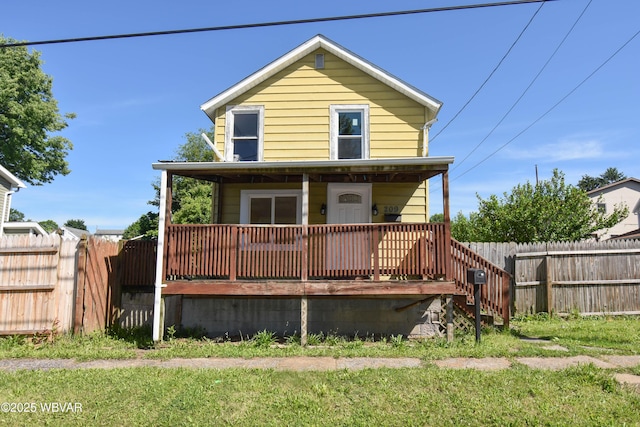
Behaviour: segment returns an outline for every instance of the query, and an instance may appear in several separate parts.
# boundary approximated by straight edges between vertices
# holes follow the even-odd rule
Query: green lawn
[[[476,357],[563,356],[581,354],[640,354],[640,317],[575,319],[567,320],[530,317],[514,320],[510,331],[484,330],[481,344],[475,344],[474,333],[458,334],[453,345],[443,340],[408,341],[399,337],[347,339],[334,336],[311,336],[312,346],[302,347],[292,338],[280,343],[267,331],[240,342],[216,342],[200,339],[176,338],[153,346],[144,331],[118,331],[109,335],[96,334],[86,337],[57,337],[51,342],[41,337],[31,341],[17,336],[0,339],[0,358],[24,357],[93,359],[106,358],[233,357],[288,356],[292,355],[350,357],[358,356],[419,357],[425,361],[424,368],[315,372],[286,372],[271,370],[160,369],[148,368],[0,372],[0,403],[5,403],[0,418],[0,425],[128,425],[332,425],[454,426],[556,425],[561,426],[640,425],[640,395],[617,384],[611,371],[585,366],[558,371],[536,370],[514,363],[512,368],[499,371],[455,370],[434,367],[429,360],[465,356]],[[547,343],[564,347],[567,351],[545,349],[545,344],[520,338],[547,338]],[[626,372],[640,374],[639,365]]]
[[[442,338],[417,341],[409,341],[400,337],[375,337],[345,338],[331,335],[309,337],[310,346],[302,347],[294,336],[278,343],[267,330],[238,342],[188,338],[174,338],[155,345],[151,342],[149,330],[119,330],[107,335],[95,334],[84,337],[60,336],[51,342],[43,337],[34,341],[19,337],[0,338],[0,358],[74,358],[80,360],[103,359],[197,357],[280,357],[300,355],[309,356],[354,357],[416,357],[426,360],[440,359],[450,357],[505,357],[558,356],[613,354],[640,354],[640,317],[622,317],[569,319],[528,317],[513,320],[511,331],[488,329],[483,330],[481,345],[476,345],[474,332],[457,334],[454,343],[448,343]],[[521,339],[526,337],[547,339],[548,345]],[[565,351],[548,348],[551,344],[564,347]]]
[[[146,368],[107,370],[62,370],[32,372],[0,373],[0,402],[32,402],[37,405],[33,413],[0,413],[0,425],[127,425],[179,426],[184,425],[367,425],[501,426],[514,425],[640,425],[640,396],[617,385],[609,374],[591,366],[569,369],[560,372],[534,370],[519,366],[507,370],[495,372],[439,369],[432,367],[409,369],[382,369],[358,371],[296,372],[245,370],[166,369]],[[45,413],[39,405],[52,402],[68,402],[77,412]]]

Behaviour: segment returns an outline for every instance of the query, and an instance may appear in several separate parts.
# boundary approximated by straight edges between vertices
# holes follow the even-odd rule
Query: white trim
[[[4,167],[0,164],[0,177],[2,177],[8,181],[12,186],[18,189],[21,188],[26,188],[26,185],[20,180],[16,177]]]
[[[341,112],[362,112],[362,122],[361,126],[362,132],[362,159],[369,159],[370,155],[369,126],[369,119],[370,109],[368,104],[332,104],[330,107],[330,160],[338,160],[338,135],[339,125],[338,114]]]
[[[226,107],[225,126],[225,144],[224,155],[225,161],[231,162],[234,161],[234,146],[233,137],[234,115],[254,112],[258,114],[258,146],[257,161],[263,161],[264,143],[264,111],[265,109],[263,105],[230,105]]]
[[[259,197],[263,198],[270,197],[296,197],[296,224],[302,224],[302,205],[303,191],[294,189],[266,189],[264,190],[241,190],[240,203],[240,224],[250,224],[250,213],[249,209],[250,205],[250,199],[253,197]],[[275,205],[271,207],[275,210]]]
[[[355,54],[322,35],[317,35],[233,86],[222,92],[200,106],[201,108],[215,123],[215,110],[236,98],[305,56],[318,49],[323,49],[366,73],[429,109],[432,117],[435,117],[442,106],[442,102],[432,97]]]
[[[152,338],[155,342],[160,341],[162,338],[164,325],[161,325],[161,312],[163,279],[162,275],[163,267],[163,262],[166,215],[167,195],[168,171],[162,171],[161,175],[159,209],[158,235],[156,257],[156,273],[154,293],[153,323]]]
[[[362,160],[357,159],[347,160],[308,160],[282,161],[258,162],[160,162],[152,163],[152,168],[156,170],[187,171],[206,171],[210,172],[221,171],[237,171],[241,172],[269,170],[275,172],[283,170],[304,169],[310,173],[322,169],[333,171],[337,168],[343,169],[347,168],[353,171],[378,169],[382,171],[399,170],[424,166],[448,166],[454,162],[454,157],[448,156],[431,156],[427,157],[389,158],[381,158]]]

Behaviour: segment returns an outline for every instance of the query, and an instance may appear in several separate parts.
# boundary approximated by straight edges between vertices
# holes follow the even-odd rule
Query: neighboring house
[[[633,230],[624,234],[613,237],[610,239],[623,240],[635,240],[640,239],[640,228]]]
[[[101,229],[97,229],[93,235],[94,236],[101,239],[110,241],[117,242],[121,240],[124,234],[124,230]]]
[[[72,227],[62,225],[58,230],[58,234],[60,234],[63,238],[80,240],[83,236],[90,237],[91,233],[87,230],[79,229]]]
[[[3,230],[5,235],[22,235],[26,234],[31,235],[49,235],[39,223],[31,221],[27,221],[25,222],[5,222]]]
[[[0,164],[0,236],[2,236],[5,222],[8,222],[10,213],[12,197],[13,194],[22,188],[26,188],[26,185]]]
[[[438,326],[440,298],[435,307],[424,297],[457,294],[464,265],[453,267],[449,221],[448,169],[453,157],[428,157],[428,133],[441,107],[441,102],[408,84],[319,34],[200,106],[215,125],[214,140],[209,142],[219,162],[158,162],[152,168],[161,171],[160,213],[154,308],[154,339],[160,338],[164,326],[204,327],[210,335],[249,334],[265,329],[281,334],[331,331],[346,334],[377,334],[430,335]],[[213,183],[213,225],[172,225],[170,212],[173,176],[191,177]],[[433,177],[441,177],[445,223],[429,224],[429,180]],[[508,323],[508,288],[505,298],[490,307],[500,307]]]
[[[629,209],[629,213],[627,217],[610,229],[597,232],[597,240],[605,240],[615,237],[620,236],[640,228],[640,180],[636,178],[629,178],[624,180],[614,183],[592,190],[587,193],[594,203],[597,204],[597,208],[606,213],[612,213],[616,206],[622,206],[626,205]]]

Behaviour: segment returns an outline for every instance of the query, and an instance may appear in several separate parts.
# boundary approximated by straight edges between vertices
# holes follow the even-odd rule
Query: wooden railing
[[[248,279],[295,279],[340,278],[366,276],[376,280],[385,275],[392,278],[445,276],[449,254],[448,244],[445,240],[445,224],[439,223],[419,224],[385,224],[291,225],[258,226],[254,225],[170,225],[166,236],[165,269],[167,280],[224,278],[229,280]]]
[[[510,274],[482,257],[470,249],[454,239],[451,239],[452,275],[457,287],[462,293],[467,294],[467,303],[473,303],[474,290],[473,285],[467,283],[467,270],[470,268],[476,268],[484,271],[487,279],[487,284],[481,286],[481,307],[489,314],[493,316],[497,315],[503,319],[505,327],[508,327],[510,315],[510,299],[509,295],[510,287]]]

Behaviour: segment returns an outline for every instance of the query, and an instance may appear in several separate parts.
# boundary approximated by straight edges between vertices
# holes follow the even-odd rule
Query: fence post
[[[553,310],[553,297],[552,280],[551,259],[551,255],[546,255],[545,258],[546,285],[547,301],[547,311],[550,316]]]
[[[86,278],[87,246],[87,239],[86,235],[83,235],[78,245],[77,252],[78,262],[76,295],[74,312],[73,333],[75,334],[82,331],[84,316],[84,306]]]

